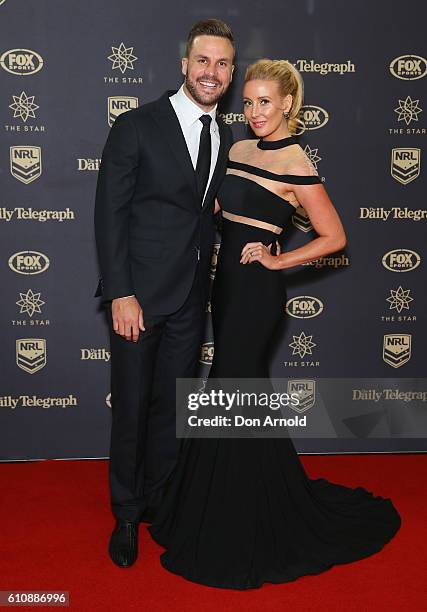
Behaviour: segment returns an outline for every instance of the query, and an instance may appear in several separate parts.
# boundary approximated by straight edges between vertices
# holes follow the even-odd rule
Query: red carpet
[[[70,592],[70,608],[79,611],[118,611],[139,610],[153,612],[191,611],[268,612],[276,611],[309,612],[323,611],[368,612],[381,610],[418,612],[427,609],[426,571],[427,563],[427,455],[374,455],[310,456],[301,457],[311,478],[323,477],[352,487],[360,485],[383,497],[391,497],[402,517],[402,527],[396,537],[379,553],[356,563],[337,566],[318,576],[308,576],[284,585],[266,585],[257,590],[238,592],[199,586],[167,572],[159,564],[160,548],[152,541],[143,524],[140,529],[140,557],[133,567],[125,570],[115,567],[108,558],[107,544],[114,522],[108,506],[107,461],[50,461],[0,465],[1,507],[0,590],[66,590]]]

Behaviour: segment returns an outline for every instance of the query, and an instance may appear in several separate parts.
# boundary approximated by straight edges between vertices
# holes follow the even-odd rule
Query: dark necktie
[[[210,115],[204,114],[199,119],[203,125],[200,137],[198,155],[196,169],[197,188],[201,203],[202,202],[208,181],[210,172],[211,158],[211,145],[210,124],[212,119]]]

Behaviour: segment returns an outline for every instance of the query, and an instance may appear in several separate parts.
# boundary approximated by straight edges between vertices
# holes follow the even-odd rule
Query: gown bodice
[[[266,185],[274,186],[280,183],[306,185],[321,183],[321,179],[316,175],[278,174],[250,164],[229,160],[226,175],[218,194],[225,231],[226,238],[230,238],[235,235],[248,240],[259,240],[265,243],[277,238],[283,231],[296,209],[294,205]],[[281,148],[295,143],[295,137],[289,137],[281,140]],[[243,232],[236,227],[232,232],[232,227],[228,227],[229,223],[236,223],[247,226],[247,231]],[[255,232],[254,228],[261,230]]]

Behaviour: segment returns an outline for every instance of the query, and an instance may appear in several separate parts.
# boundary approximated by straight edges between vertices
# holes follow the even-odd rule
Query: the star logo
[[[405,121],[406,125],[409,125],[413,121],[418,121],[418,114],[422,112],[422,109],[418,106],[419,100],[412,100],[409,95],[405,100],[399,100],[399,106],[393,110],[398,114],[398,121]]]
[[[289,347],[293,349],[292,355],[298,354],[301,359],[307,354],[312,355],[312,348],[317,345],[312,341],[312,335],[307,335],[302,331],[299,336],[293,335],[293,342],[289,343]]]
[[[316,170],[318,169],[317,167],[317,163],[321,161],[322,157],[318,156],[318,148],[315,148],[311,149],[307,144],[304,149],[304,151]]]
[[[133,47],[126,48],[123,42],[117,47],[112,46],[112,54],[108,58],[112,63],[112,69],[119,69],[123,73],[128,69],[133,70],[134,68],[133,63],[138,59],[133,53]]]
[[[26,122],[28,118],[35,118],[35,111],[40,107],[34,103],[35,96],[28,96],[23,90],[19,96],[12,95],[14,103],[8,106],[14,111],[14,118],[19,118]]]
[[[409,303],[413,301],[413,298],[409,296],[411,290],[405,290],[400,286],[396,289],[391,289],[390,292],[391,296],[386,299],[390,304],[389,310],[396,309],[399,314],[404,310],[409,310]]]
[[[26,313],[30,318],[36,313],[41,314],[41,307],[46,303],[40,299],[41,293],[34,293],[30,288],[26,294],[20,292],[20,300],[15,303],[20,307],[20,314]]]

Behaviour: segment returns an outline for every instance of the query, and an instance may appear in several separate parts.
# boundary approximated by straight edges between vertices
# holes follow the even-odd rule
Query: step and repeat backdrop
[[[305,82],[305,102],[301,115],[306,127],[299,141],[318,171],[344,223],[348,239],[346,250],[285,272],[287,290],[283,297],[283,327],[272,352],[271,377],[288,379],[289,388],[299,393],[302,401],[293,416],[323,422],[311,435],[300,429],[295,441],[299,452],[427,451],[426,316],[426,194],[427,65],[425,39],[426,5],[417,0],[400,20],[401,3],[358,0],[290,0],[286,3],[225,0],[180,3],[140,0],[73,2],[63,0],[0,0],[0,171],[1,175],[0,230],[1,335],[0,460],[108,457],[111,412],[107,318],[94,295],[98,278],[93,226],[94,195],[102,150],[109,130],[119,114],[150,101],[181,84],[180,60],[190,25],[203,18],[218,17],[229,23],[236,35],[237,51],[235,79],[220,109],[221,118],[233,129],[235,140],[251,137],[243,116],[241,93],[245,67],[260,57],[288,59],[300,70]],[[298,247],[316,236],[303,209],[297,210],[283,239],[283,249]],[[201,376],[207,375],[215,348],[208,305],[205,342],[200,348]],[[211,276],[213,281],[220,242],[220,233],[213,248]]]

